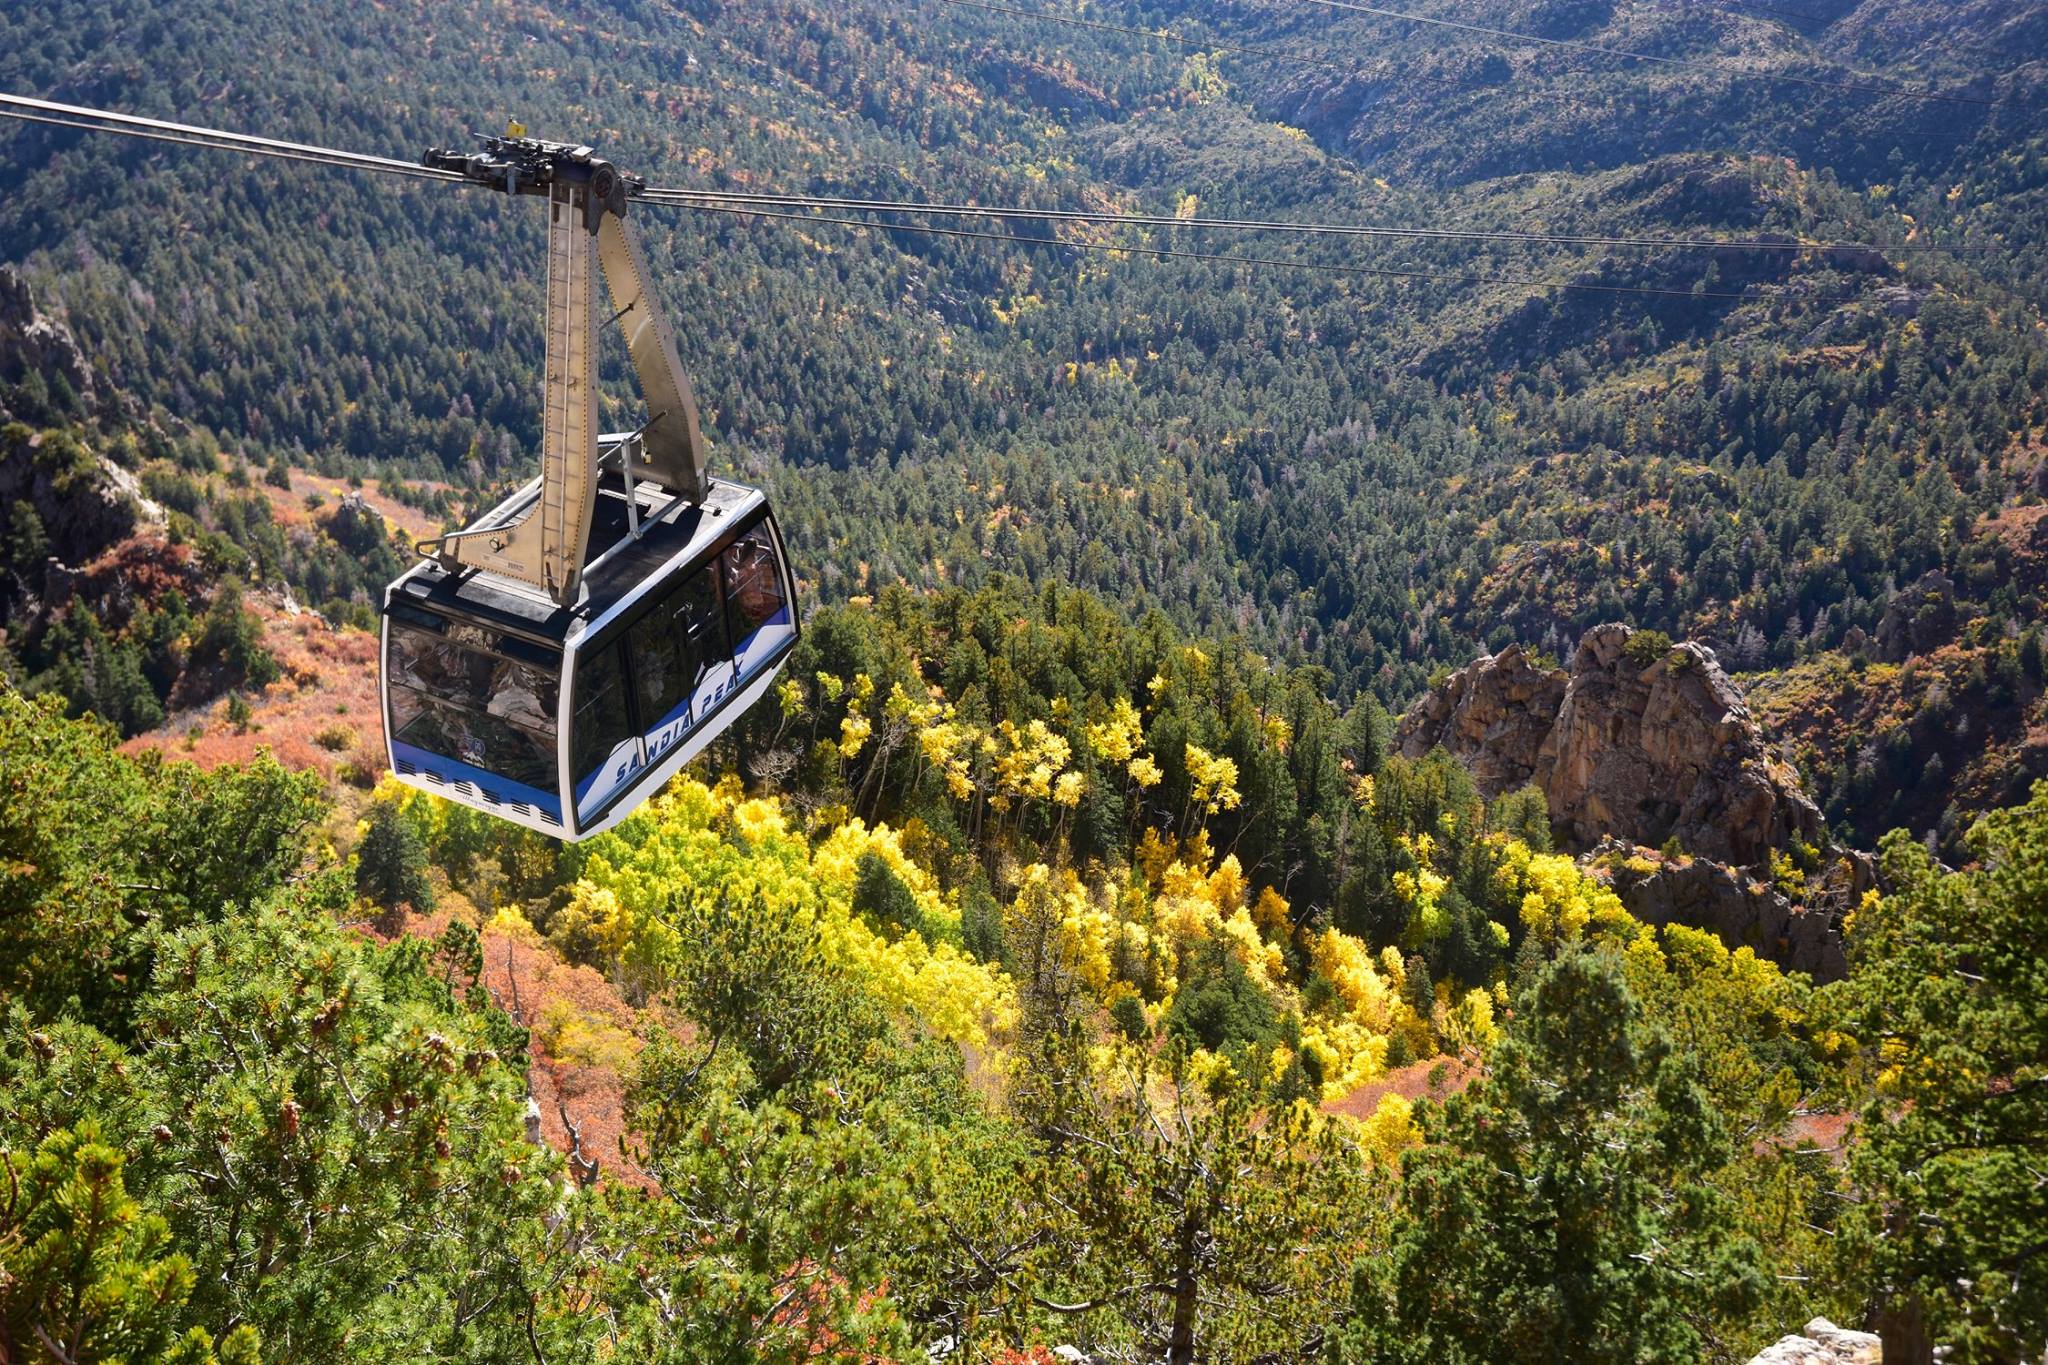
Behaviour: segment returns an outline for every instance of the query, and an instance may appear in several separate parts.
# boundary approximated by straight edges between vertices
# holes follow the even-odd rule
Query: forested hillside
[[[1403,1],[1414,23],[1335,0],[909,0],[477,0],[293,7],[270,0],[26,0],[0,9],[0,90],[409,158],[516,119],[670,186],[1379,226],[1377,238],[846,211],[803,221],[636,206],[719,470],[770,491],[803,581],[804,634],[772,697],[613,833],[566,847],[385,780],[376,609],[417,539],[458,523],[536,468],[542,243],[536,206],[486,193],[23,124],[0,129],[0,747],[0,1361],[661,1360],[1274,1361],[1742,1361],[1816,1314],[1883,1332],[1891,1360],[2010,1361],[2048,1342],[2040,947],[2048,825],[2048,18],[2028,0]],[[1574,736],[1583,766],[1717,746],[1762,836],[1738,855],[1665,835],[1685,794],[1635,785],[1480,776],[1396,719],[1421,696],[1449,716],[1453,667],[1510,647],[1489,678],[1553,686],[1550,715],[1489,720]],[[607,334],[605,427],[641,420],[623,350]],[[1629,791],[1640,810],[1555,809],[1550,791]],[[1828,977],[1793,971],[1792,915]],[[1561,669],[1595,635],[1614,658]]]
[[[1018,571],[1165,607],[1185,626],[1243,632],[1277,657],[1328,667],[1336,690],[1405,702],[1434,666],[1516,638],[1554,650],[1607,618],[1715,640],[1747,667],[1781,667],[1873,632],[1896,586],[1991,559],[1997,517],[2035,495],[2042,396],[2038,14],[1985,0],[1935,34],[1903,4],[1839,6],[1808,23],[1715,7],[1495,6],[1479,22],[1669,57],[1667,66],[1493,42],[1317,7],[1134,8],[1109,18],[1225,44],[1217,50],[931,2],[917,12],[745,5],[282,9],[264,2],[86,6],[43,0],[8,14],[0,84],[71,100],[407,155],[517,115],[539,131],[588,139],[658,183],[1624,236],[1730,234],[1903,243],[1901,253],[1738,253],[1433,241],[1292,243],[1013,222],[992,229],[1451,275],[1432,280],[1132,257],[665,210],[648,218],[658,269],[724,462],[778,494],[812,588],[827,598]],[[534,457],[537,227],[515,204],[31,127],[9,135],[26,180],[0,209],[0,237],[116,383],[249,451],[341,472],[444,478],[471,489],[521,475]],[[1989,572],[1968,585],[1993,633],[2032,627],[2039,583]],[[1499,282],[1524,277],[1672,292],[1604,295]],[[1950,103],[1798,83],[1939,87]],[[1244,44],[1316,56],[1321,66],[1235,51]],[[1942,802],[1897,813],[1925,829]],[[1808,776],[1842,788],[1830,754]]]
[[[1300,679],[1183,640],[1160,617],[1131,630],[1083,594],[998,587],[819,613],[781,694],[733,742],[614,832],[573,850],[435,799],[380,788],[356,822],[267,758],[214,771],[114,754],[109,732],[0,690],[6,1035],[0,1046],[0,1149],[11,1177],[0,1215],[0,1339],[12,1352],[61,1329],[69,1358],[318,1359],[909,1358],[937,1343],[970,1359],[1037,1360],[1056,1342],[1100,1358],[1478,1360],[1571,1344],[1616,1360],[1740,1359],[1817,1310],[1848,1320],[1887,1313],[1987,1361],[2042,1329],[2037,1306],[1999,1280],[1955,1283],[1952,1266],[2025,1261],[2040,1229],[2008,1160],[2041,1118],[2028,1087],[1986,1093],[1982,1076],[2031,1077],[2042,1055],[2022,944],[2039,909],[2048,795],[1975,835],[1983,872],[1946,875],[1908,838],[1887,842],[1888,896],[1870,896],[1849,925],[1852,978],[1821,990],[1701,931],[1640,925],[1592,872],[1553,852],[1540,796],[1482,802],[1455,760],[1388,757],[1376,707],[1340,714]],[[1886,1211],[1938,1180],[1939,1219],[1901,1241]],[[807,757],[752,796],[738,774],[793,748]]]

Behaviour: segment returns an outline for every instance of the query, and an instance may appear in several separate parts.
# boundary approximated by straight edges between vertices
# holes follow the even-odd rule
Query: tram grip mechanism
[[[601,266],[612,304],[606,318],[622,329],[650,418],[637,435],[638,451],[622,450],[621,459],[630,479],[652,483],[688,503],[702,502],[708,490],[704,446],[693,391],[681,367],[669,322],[653,290],[636,229],[627,217],[629,202],[644,190],[644,181],[620,171],[588,148],[527,137],[515,123],[505,136],[483,136],[478,153],[431,148],[421,162],[514,195],[545,196],[548,210],[542,476],[539,498],[522,515],[501,524],[474,526],[421,545],[452,571],[483,569],[540,588],[561,606],[574,604],[585,571],[600,474],[600,447],[596,407],[599,306],[593,274]]]

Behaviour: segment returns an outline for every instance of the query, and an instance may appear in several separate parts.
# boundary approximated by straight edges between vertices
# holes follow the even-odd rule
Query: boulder
[[[1802,1335],[1788,1335],[1752,1359],[1748,1365],[1882,1365],[1882,1346],[1877,1335],[1839,1328],[1824,1318],[1816,1318],[1807,1325]]]

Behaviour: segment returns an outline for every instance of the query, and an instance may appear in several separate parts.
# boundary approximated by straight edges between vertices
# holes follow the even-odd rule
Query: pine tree
[[[49,542],[44,523],[32,504],[23,500],[17,500],[10,505],[5,565],[32,588],[40,587],[45,561],[50,551]]]
[[[223,580],[210,607],[197,623],[192,653],[193,663],[221,667],[229,681],[263,687],[280,676],[276,659],[262,643],[262,626],[259,620],[243,606],[243,588],[239,581],[231,577]]]
[[[2025,677],[2037,686],[2048,681],[2048,658],[2044,658],[2043,639],[2042,631],[2037,627],[2027,631],[2021,639],[2018,651],[2018,663]]]
[[[96,707],[127,737],[155,728],[163,721],[165,712],[156,692],[144,671],[143,652],[132,639],[124,638],[104,651],[95,681]]]
[[[895,935],[916,930],[929,941],[933,933],[926,923],[914,896],[883,858],[871,851],[862,854],[857,862],[853,901],[853,909],[878,928]]]
[[[0,1265],[0,1360],[151,1361],[166,1365],[255,1365],[258,1335],[246,1323],[228,1334],[216,1352],[214,1336],[201,1326],[179,1329],[196,1280],[189,1258],[171,1249],[171,1235],[163,1216],[143,1209],[125,1188],[122,1153],[102,1141],[98,1122],[87,1118],[72,1129],[54,1131],[32,1150],[0,1152]]]
[[[381,800],[374,802],[357,857],[355,884],[357,893],[391,911],[405,905],[422,913],[433,910],[436,897],[426,876],[427,854],[419,834],[397,801]]]
[[[266,756],[248,765],[203,772],[190,764],[136,764],[119,755],[108,727],[64,722],[53,699],[31,700],[0,688],[0,772],[8,781],[8,798],[0,803],[0,903],[11,910],[0,918],[0,994],[39,1012],[81,1007],[101,1031],[123,1036],[129,1007],[147,981],[158,935],[262,898],[300,868],[307,827],[322,808],[315,777],[289,774]]]
[[[1714,1182],[1735,1152],[1688,1058],[1642,1015],[1617,961],[1589,949],[1567,954],[1539,970],[1518,998],[1513,1031],[1492,1055],[1490,1074],[1449,1102],[1424,1146],[1407,1158],[1393,1250],[1387,1262],[1361,1262],[1354,1290],[1354,1314],[1338,1341],[1341,1359],[1449,1363],[1545,1358],[1625,1364],[1705,1359],[1715,1323],[1733,1321],[1761,1296],[1764,1287],[1759,1247],[1737,1233],[1734,1211]]]
[[[1850,1173],[1865,1192],[1856,1205],[1848,1262],[1868,1266],[1887,1360],[1928,1360],[1930,1340],[1949,1345],[1951,1361],[2006,1361],[2035,1353],[2048,1334],[2048,1209],[2038,1173],[2038,1154],[2048,1146],[2048,1015],[2041,1010],[2041,933],[2048,916],[2048,784],[2037,784],[2028,805],[1990,815],[1967,836],[1976,869],[1949,874],[1902,829],[1886,836],[1880,862],[1892,892],[1857,909],[1846,934],[1853,974],[1828,992],[1842,1028],[1862,1042],[1867,1086],[1860,1141],[1851,1148]]]

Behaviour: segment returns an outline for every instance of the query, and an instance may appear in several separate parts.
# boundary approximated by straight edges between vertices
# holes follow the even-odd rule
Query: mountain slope
[[[1904,4],[1831,5],[1814,32],[1721,9],[1496,3],[1458,17],[1761,72],[1922,83],[2000,106],[1937,105],[1656,65],[1613,71],[1580,54],[1488,44],[1312,6],[1129,7],[1114,18],[1376,63],[1372,80],[948,5],[908,13],[789,4],[384,6],[289,13],[267,0],[198,8],[165,0],[39,0],[0,19],[0,86],[402,155],[516,113],[539,132],[587,138],[658,183],[1137,208],[1600,236],[1766,234],[1989,248],[1976,254],[1732,253],[1438,241],[1311,242],[1013,224],[993,231],[1300,259],[1311,271],[686,214],[648,215],[651,246],[722,463],[775,493],[808,586],[825,598],[1019,572],[1165,608],[1187,628],[1243,631],[1278,658],[1327,667],[1338,690],[1407,700],[1435,668],[1513,639],[1551,648],[1610,618],[1732,647],[1757,635],[1773,665],[1874,632],[1893,587],[1975,555],[1974,531],[2024,500],[2048,372],[2038,299],[2048,222],[2031,9],[1975,0],[1934,32]],[[534,215],[500,200],[33,128],[7,136],[26,178],[0,210],[0,256],[21,260],[115,385],[248,449],[340,472],[443,477],[478,495],[532,467],[539,307]],[[612,350],[606,420],[631,422],[624,366]],[[1994,609],[2001,629],[2027,630],[2039,611],[2019,592]]]

